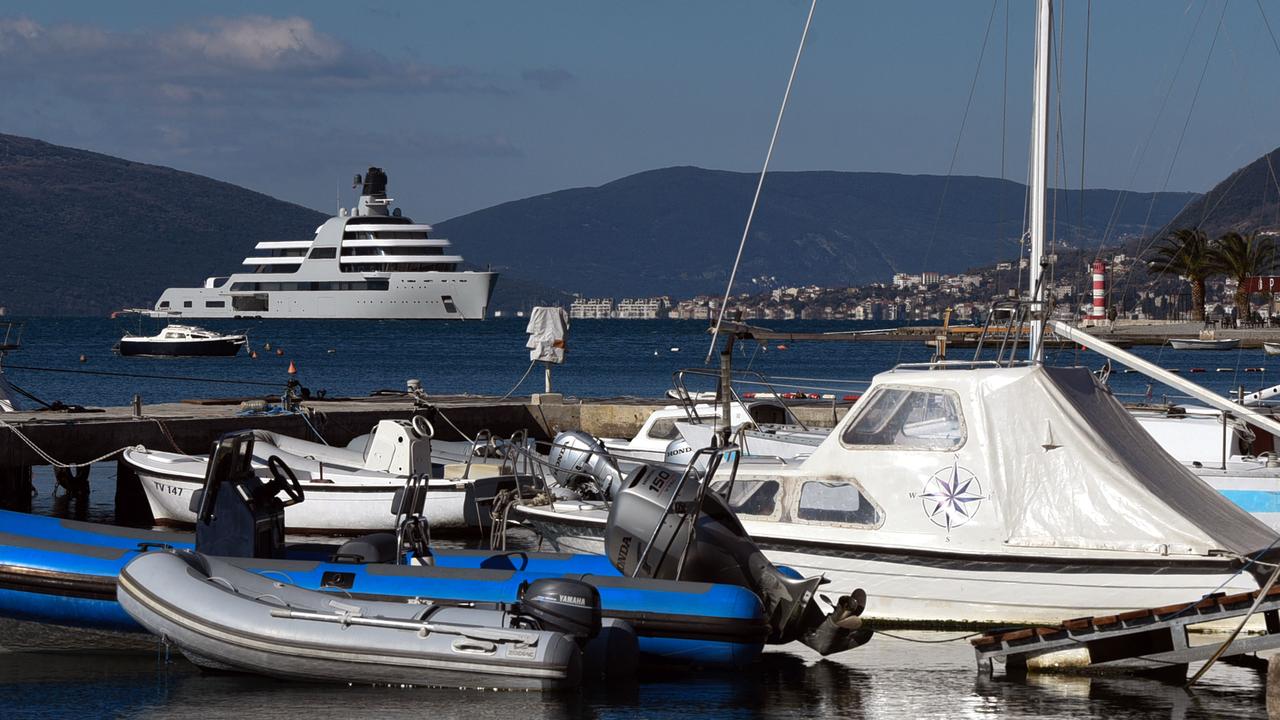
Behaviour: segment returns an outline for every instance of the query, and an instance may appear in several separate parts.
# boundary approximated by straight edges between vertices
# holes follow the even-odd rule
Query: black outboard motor
[[[824,655],[856,647],[866,642],[872,633],[861,628],[860,614],[865,605],[865,594],[860,591],[838,600],[831,614],[822,611],[813,598],[822,577],[802,579],[785,576],[756,546],[724,498],[716,492],[704,491],[698,474],[686,468],[655,464],[635,468],[614,500],[605,533],[606,554],[623,574],[631,576],[727,583],[749,587],[761,598],[771,625],[771,644],[800,640]],[[714,474],[715,460],[706,477]]]
[[[284,538],[284,508],[304,500],[303,491],[295,475],[278,456],[269,457],[268,466],[273,477],[265,479],[259,478],[252,467],[254,436],[252,430],[225,434],[214,443],[207,467],[204,488],[193,494],[190,507],[196,514],[196,550],[214,556],[269,558],[283,558]],[[289,500],[283,501],[277,496],[283,492]]]
[[[585,582],[568,578],[542,578],[520,585],[518,612],[535,619],[543,630],[562,631],[582,643],[599,635],[602,625],[602,605],[598,588]]]

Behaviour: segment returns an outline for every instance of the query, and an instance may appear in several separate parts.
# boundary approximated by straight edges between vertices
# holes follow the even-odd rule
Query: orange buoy
[[[843,396],[842,401],[847,402],[857,402],[860,398],[860,394],[848,394]]]
[[[84,363],[88,362],[87,361],[87,357],[84,353],[79,356],[79,362]]]
[[[281,348],[277,348],[276,351],[276,355],[279,356],[283,356],[283,349]]]
[[[257,351],[251,351],[250,354],[251,359],[257,359],[258,357]]]
[[[1192,373],[1201,373],[1205,372],[1205,368],[1191,368],[1190,371]]]
[[[777,350],[786,350],[788,349],[787,345],[783,344],[778,344],[776,347]]]
[[[290,361],[287,372],[291,375],[297,375],[297,370],[293,361]]]

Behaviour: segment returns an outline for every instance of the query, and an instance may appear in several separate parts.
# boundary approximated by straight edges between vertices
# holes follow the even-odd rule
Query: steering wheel
[[[285,507],[303,502],[305,498],[304,492],[295,474],[279,456],[273,455],[268,458],[267,464],[273,478],[267,483],[267,487],[274,491],[273,494],[283,491],[288,497],[289,501],[285,503]]]
[[[416,415],[412,417],[411,426],[415,433],[420,437],[426,439],[434,438],[434,428],[428,419],[423,415]]]

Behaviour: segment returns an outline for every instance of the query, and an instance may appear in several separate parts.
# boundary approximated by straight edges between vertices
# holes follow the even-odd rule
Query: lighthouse
[[[1105,264],[1100,260],[1095,260],[1092,265],[1092,302],[1087,317],[1091,324],[1106,321],[1105,274]]]

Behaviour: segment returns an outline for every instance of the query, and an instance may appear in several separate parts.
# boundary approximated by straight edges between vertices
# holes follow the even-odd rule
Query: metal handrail
[[[686,414],[692,422],[699,423],[700,419],[693,408],[694,404],[690,394],[686,388],[684,379],[686,374],[719,378],[720,370],[710,370],[703,368],[684,368],[673,373],[673,383],[677,391],[678,398],[686,410]],[[759,371],[751,370],[732,370],[731,375],[745,375],[757,378],[756,383],[766,388],[778,402],[782,404],[785,413],[808,431],[808,429],[765,375]],[[734,391],[734,396],[741,408],[749,414],[749,408]],[[726,424],[730,422],[730,418],[723,418]],[[750,383],[750,381],[738,380],[736,382]]]
[[[665,520],[670,514],[685,483],[692,476],[697,460],[704,454],[711,456],[705,476],[701,478],[702,483],[695,501],[694,513],[691,519],[689,532],[693,532],[710,479],[714,476],[725,454],[733,452],[733,463],[728,487],[731,488],[738,468],[738,460],[741,455],[741,449],[735,444],[729,444],[722,447],[701,448],[692,455],[675,487],[659,521],[656,525],[638,559],[631,576],[635,578],[648,556]],[[686,543],[677,566],[676,579],[680,579],[690,543]]]

